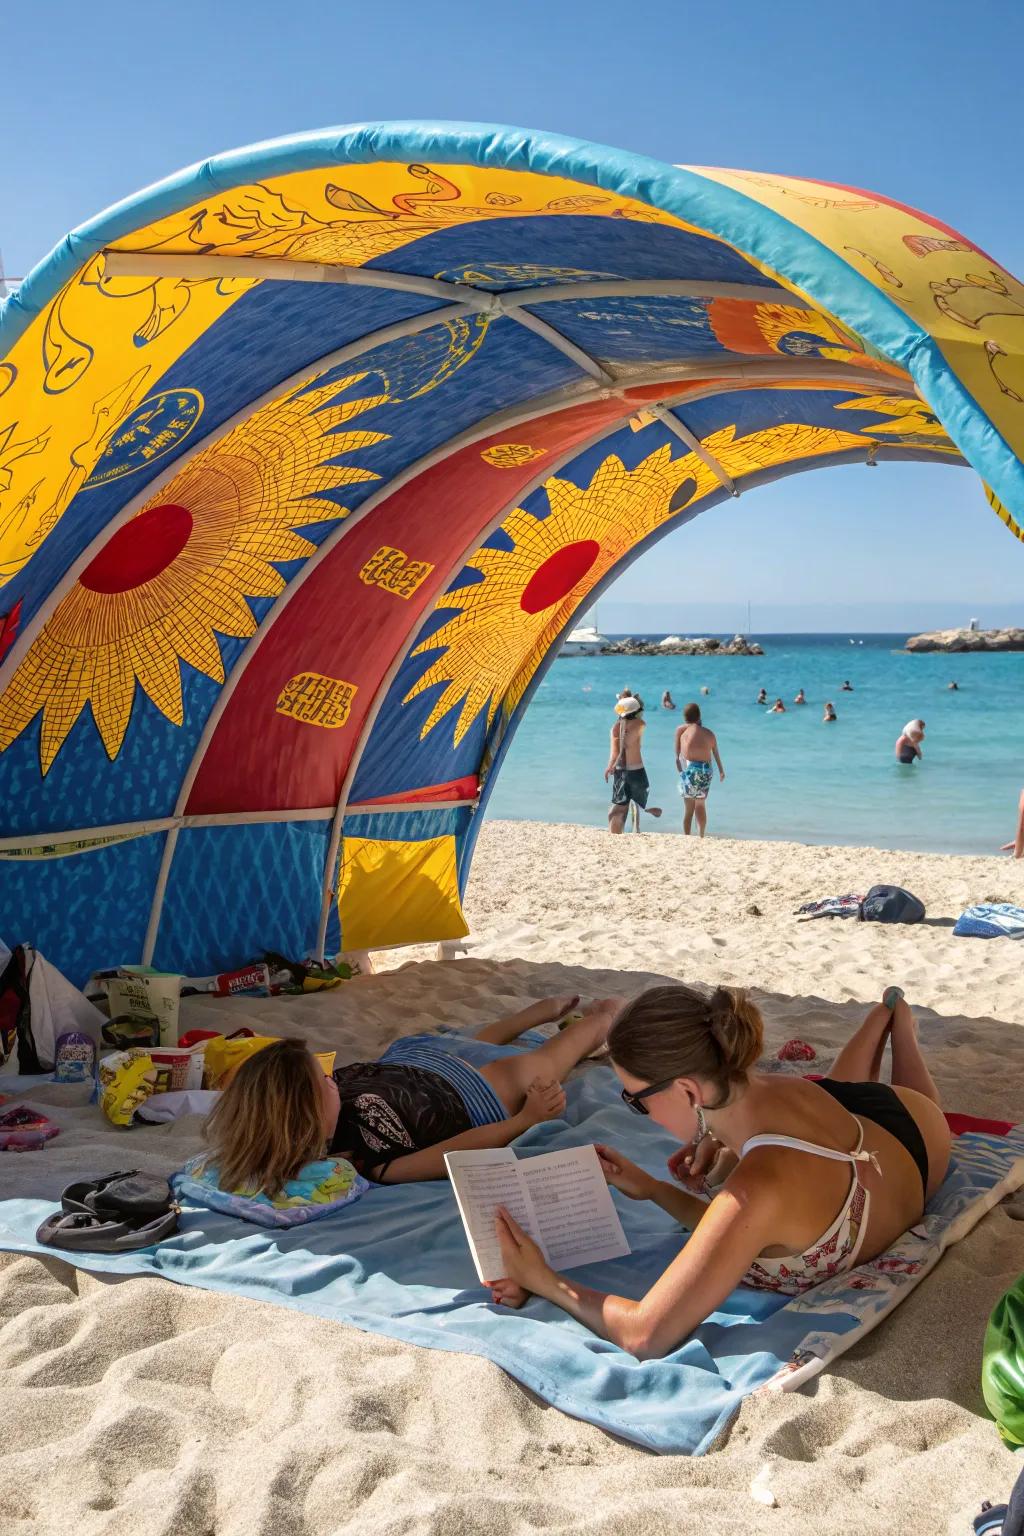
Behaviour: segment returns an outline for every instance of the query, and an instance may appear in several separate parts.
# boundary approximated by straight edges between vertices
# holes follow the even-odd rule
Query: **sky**
[[[346,0],[291,7],[262,0],[177,0],[173,6],[38,0],[3,13],[4,146],[0,160],[0,247],[7,273],[20,277],[72,227],[125,195],[207,155],[282,134],[368,120],[442,118],[554,130],[671,161],[801,175],[875,190],[916,206],[961,230],[1018,275],[1024,274],[1024,212],[1016,168],[1021,146],[1019,61],[1024,40],[1024,9],[1014,0],[905,0],[901,3],[737,0],[646,0],[641,7],[610,0],[524,0],[494,8],[453,0],[391,0],[362,7]],[[946,466],[884,465],[802,473],[702,515],[635,563],[601,601],[600,620],[606,630],[745,628],[748,601],[754,630],[913,629],[967,622],[1024,624],[1024,551],[988,510],[974,472]]]

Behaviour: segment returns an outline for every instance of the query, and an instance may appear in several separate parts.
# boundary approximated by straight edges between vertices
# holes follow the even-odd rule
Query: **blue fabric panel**
[[[764,286],[768,298],[785,291],[738,252],[721,242],[658,224],[606,217],[559,214],[547,218],[537,215],[454,225],[371,261],[368,266],[457,281],[469,280],[475,285],[504,290],[540,286],[553,281],[578,282],[601,280],[697,279]]]
[[[162,835],[151,835],[63,858],[0,859],[0,932],[9,946],[19,942],[31,943],[75,984],[81,986],[94,970],[140,961],[164,839]]]
[[[656,363],[728,354],[710,326],[707,302],[682,298],[645,297],[632,299],[597,299],[547,303],[532,310],[590,355],[609,362]]]
[[[397,812],[386,811],[347,818],[344,825],[345,836],[374,839],[415,842],[448,835],[459,836],[464,833],[473,815],[472,807],[466,806],[451,808],[439,804],[437,807]]]
[[[190,828],[180,831],[165,896],[154,961],[157,968],[205,976],[242,965],[268,948],[298,960],[315,950],[330,826],[328,821],[295,822]]]

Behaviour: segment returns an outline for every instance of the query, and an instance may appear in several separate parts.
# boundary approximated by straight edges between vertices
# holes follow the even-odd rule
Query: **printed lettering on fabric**
[[[493,467],[504,469],[512,469],[531,462],[544,456],[548,450],[521,443],[503,443],[494,445],[481,451],[480,458]]]
[[[402,550],[388,546],[381,546],[369,559],[360,571],[360,580],[368,586],[377,586],[404,599],[410,598],[435,567],[432,562],[412,560]]]
[[[129,414],[110,438],[93,471],[84,483],[84,489],[96,488],[134,472],[168,453],[187,437],[201,417],[204,406],[203,395],[195,389],[184,388],[152,394]]]
[[[275,708],[277,713],[290,717],[301,723],[314,725],[327,729],[337,729],[347,722],[357,689],[355,684],[314,672],[302,672],[288,680],[279,696]]]

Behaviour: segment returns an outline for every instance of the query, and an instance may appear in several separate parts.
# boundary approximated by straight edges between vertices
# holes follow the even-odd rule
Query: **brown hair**
[[[683,717],[686,722],[691,724],[700,723],[701,717],[701,713],[699,705],[695,702],[691,702],[685,706],[683,713]]]
[[[651,988],[629,1005],[612,1026],[606,1044],[613,1063],[647,1084],[685,1076],[699,1077],[715,1085],[716,1101],[705,1108],[721,1108],[730,1098],[733,1086],[743,1082],[763,1051],[763,1022],[760,1012],[743,989],[718,987],[709,997],[682,983]]]
[[[323,1155],[324,1142],[318,1074],[321,1070],[303,1042],[286,1038],[260,1050],[241,1065],[208,1118],[205,1134],[221,1187],[232,1192],[278,1196],[284,1185],[307,1163]]]

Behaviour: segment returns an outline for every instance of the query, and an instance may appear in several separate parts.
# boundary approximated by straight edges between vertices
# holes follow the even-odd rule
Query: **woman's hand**
[[[538,1078],[532,1081],[527,1090],[524,1104],[518,1116],[524,1129],[543,1122],[559,1118],[564,1112],[566,1104],[566,1096],[560,1083],[556,1079],[546,1080]]]
[[[496,1216],[496,1233],[502,1255],[504,1274],[501,1279],[487,1282],[495,1300],[507,1305],[520,1306],[528,1293],[540,1291],[553,1274],[540,1248],[515,1221],[504,1207],[499,1207]]]
[[[631,1199],[645,1200],[650,1199],[655,1181],[652,1175],[627,1159],[616,1150],[606,1145],[600,1144],[595,1146],[602,1170],[609,1184]]]
[[[721,1183],[735,1167],[738,1161],[738,1157],[709,1133],[682,1147],[667,1160],[667,1167],[671,1177],[684,1186],[699,1192],[706,1181]]]

